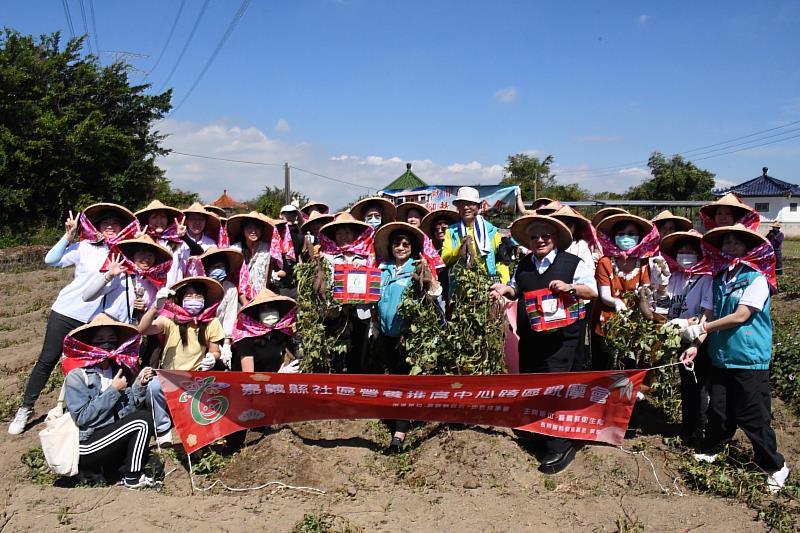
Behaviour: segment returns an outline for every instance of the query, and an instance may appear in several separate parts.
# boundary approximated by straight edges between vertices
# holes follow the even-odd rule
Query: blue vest
[[[490,276],[497,276],[495,253],[494,246],[494,240],[497,233],[498,229],[486,220],[484,220],[484,227],[487,232],[487,237],[490,244],[489,251],[485,257],[481,256],[480,257],[485,260],[487,271]],[[459,247],[463,238],[460,232],[460,222],[449,226],[452,246],[455,249]]]
[[[379,318],[380,331],[385,335],[393,337],[400,337],[402,330],[403,318],[398,312],[398,307],[401,301],[403,294],[412,281],[412,275],[415,269],[413,259],[409,258],[403,266],[398,269],[394,263],[385,262],[380,265],[381,273],[381,283],[380,298],[377,305]]]
[[[772,347],[772,326],[770,314],[770,295],[768,295],[762,310],[754,312],[746,322],[736,327],[709,333],[709,353],[713,366],[720,368],[762,370],[769,370]],[[718,275],[713,280],[714,305],[714,320],[735,312],[744,291],[757,277],[762,275],[744,264],[733,281],[728,283],[725,282],[726,271]]]

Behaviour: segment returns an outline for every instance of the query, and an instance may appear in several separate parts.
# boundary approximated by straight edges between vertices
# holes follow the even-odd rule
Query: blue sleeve
[[[68,240],[63,236],[48,252],[45,257],[45,263],[49,266],[70,266],[62,264],[66,255],[72,255],[67,252],[77,251],[79,243],[75,243],[70,246]]]
[[[109,415],[107,414],[112,411],[120,396],[120,392],[115,388],[111,386],[99,395],[92,399],[90,395],[90,390],[85,381],[83,369],[75,369],[68,374],[65,380],[65,404],[79,429],[84,430],[92,426]]]

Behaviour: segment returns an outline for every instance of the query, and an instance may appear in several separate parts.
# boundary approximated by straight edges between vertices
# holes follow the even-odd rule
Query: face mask
[[[204,299],[184,299],[182,303],[182,307],[192,316],[196,316],[204,309],[205,305]]]
[[[259,318],[262,323],[270,326],[275,325],[278,321],[280,317],[280,313],[276,310],[262,310],[259,314]]]
[[[698,261],[698,256],[695,254],[691,254],[679,253],[676,255],[676,259],[679,264],[684,267],[690,267]]]
[[[98,343],[94,346],[108,352],[115,350],[117,347],[115,342],[111,341],[105,341]]]
[[[365,223],[367,224],[373,228],[374,229],[378,228],[381,224],[383,218],[379,215],[371,215],[367,217],[366,216]]]
[[[635,246],[638,242],[638,237],[626,235],[620,235],[615,237],[615,243],[621,250],[625,251],[629,250]]]
[[[209,271],[208,276],[220,282],[221,282],[227,277],[227,273],[225,268],[219,267],[218,268],[214,268]]]

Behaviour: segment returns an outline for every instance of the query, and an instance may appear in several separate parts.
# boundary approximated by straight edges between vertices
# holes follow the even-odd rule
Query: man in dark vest
[[[591,269],[576,256],[565,251],[572,241],[569,229],[559,220],[544,215],[532,215],[519,218],[511,226],[512,237],[532,252],[522,258],[509,284],[494,284],[491,290],[496,297],[504,296],[518,302],[517,315],[517,333],[519,337],[519,368],[521,373],[541,373],[579,371],[583,370],[583,301],[597,298],[596,283]],[[539,469],[544,473],[554,474],[566,468],[574,459],[576,448],[571,440],[557,437],[543,437],[544,452]]]

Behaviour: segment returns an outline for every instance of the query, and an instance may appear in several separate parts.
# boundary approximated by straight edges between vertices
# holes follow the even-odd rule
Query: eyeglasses
[[[544,233],[542,234],[534,234],[530,235],[530,240],[533,241],[537,241],[540,239],[546,242],[551,240],[552,236],[550,233]]]
[[[393,242],[392,245],[394,247],[411,248],[411,244],[407,241],[396,241],[398,242]]]

